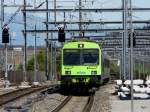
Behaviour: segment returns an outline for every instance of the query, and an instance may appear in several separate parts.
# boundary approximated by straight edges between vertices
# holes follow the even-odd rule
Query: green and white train
[[[98,43],[90,41],[80,40],[76,40],[78,41],[73,41],[64,43],[61,53],[62,54],[61,59],[61,85],[65,86],[69,86],[73,84],[82,84],[80,83],[87,85],[98,85],[109,79],[110,70],[109,67],[109,61],[107,57],[103,55],[101,46]]]

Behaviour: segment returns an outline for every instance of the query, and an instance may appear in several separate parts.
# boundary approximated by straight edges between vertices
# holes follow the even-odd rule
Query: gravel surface
[[[96,92],[94,98],[94,102],[92,107],[91,112],[110,112],[110,96],[112,92],[113,94],[114,90],[113,85],[111,84],[108,84],[101,86],[99,90],[97,91]]]
[[[96,92],[94,98],[94,103],[92,107],[91,112],[110,112],[110,99],[111,93],[115,92],[114,91],[113,84],[107,84],[102,86],[101,86],[99,90],[97,91]],[[50,112],[60,104],[66,97],[66,96],[60,94],[54,93],[56,94],[50,94],[46,96],[43,100],[37,102],[31,107],[29,112]],[[59,111],[62,112],[82,112],[82,111],[84,107],[87,102],[88,98],[88,96],[73,96],[71,100],[66,104],[64,108]]]
[[[75,97],[71,97],[73,98],[68,102],[68,104],[64,105],[66,106],[59,111],[61,112],[82,112],[88,100],[88,97],[82,97],[84,96],[80,97],[79,96],[77,97],[73,96]]]
[[[112,112],[131,112],[131,100],[120,100],[118,96],[117,95],[113,95],[110,97],[111,111]],[[147,100],[134,100],[134,112],[150,112],[150,100],[149,99]]]
[[[8,103],[10,104],[5,105],[5,107],[8,106],[19,106],[25,102],[26,102],[30,99],[36,99],[35,102],[31,103],[33,105],[28,106],[29,108],[28,112],[50,112],[60,104],[60,103],[67,97],[58,93],[49,94],[45,95],[47,96],[41,97],[37,96],[40,94],[35,93],[20,99],[14,102]],[[94,103],[92,107],[91,112],[110,112],[110,99],[111,93],[115,92],[113,91],[113,86],[112,84],[108,84],[101,86],[99,90],[97,91],[96,92],[94,98]],[[73,96],[73,97],[69,102],[60,112],[82,112],[82,111],[84,107],[87,102],[88,98],[88,96]],[[0,112],[5,112],[4,109],[5,108],[0,108]],[[17,111],[13,111],[11,112],[15,112]],[[38,99],[36,98],[38,97]]]
[[[10,87],[8,88],[0,88],[0,95],[2,95],[13,91],[17,90],[17,87]]]
[[[6,112],[4,111],[9,112],[7,111],[16,112],[18,108],[18,110],[24,109],[27,110],[28,108],[29,107],[33,104],[35,100],[40,100],[38,99],[42,97],[39,96],[41,96],[40,92],[44,90],[40,90],[38,91],[37,91],[33,93],[27,94],[26,96],[18,98],[15,100],[4,105],[0,107],[0,112]],[[22,92],[22,91],[19,91],[21,94]],[[26,93],[25,92],[24,90],[23,93]],[[16,92],[15,94],[12,95],[15,95],[16,94],[17,96]],[[29,88],[28,90],[30,90]],[[34,90],[36,90],[35,88]]]
[[[26,104],[31,104],[32,100],[31,99],[37,98],[39,95],[40,92],[36,92],[31,94],[20,98],[14,101],[10,102],[2,106],[2,107],[0,107],[0,112],[8,112],[6,111],[7,109],[4,109],[8,107],[18,107],[22,105],[26,106],[26,107],[30,105],[26,105]],[[17,110],[13,109],[11,112],[16,112]],[[31,102],[28,101],[31,101]],[[28,102],[29,102],[29,103]],[[13,110],[14,110],[14,111]]]
[[[54,93],[56,94],[49,94],[42,100],[35,103],[34,102],[34,106],[33,104],[29,111],[30,112],[51,112],[55,107],[56,109],[56,106],[60,104],[60,103],[67,97],[60,94]]]

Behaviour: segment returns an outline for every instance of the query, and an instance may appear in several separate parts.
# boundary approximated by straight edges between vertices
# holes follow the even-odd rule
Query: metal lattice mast
[[[134,73],[133,68],[133,31],[134,33],[133,29],[132,18],[132,0],[128,0],[130,1],[130,29],[131,35],[130,40],[129,40],[131,45],[130,52],[130,69],[131,83],[131,112],[134,112],[134,103],[133,90],[133,71]]]
[[[37,51],[36,44],[36,37],[37,39],[36,35],[36,31],[35,33],[35,35],[34,40],[35,38],[34,43],[34,82],[38,81],[37,80],[37,62],[36,49]],[[36,24],[35,26],[35,30],[36,30]]]
[[[1,29],[3,27],[4,15],[4,0],[1,0]]]
[[[123,61],[122,66],[123,64],[123,79],[126,79],[127,75],[126,77],[126,51],[127,43],[126,45],[127,33],[127,0],[123,0],[123,10],[124,8],[123,13],[123,31],[124,29],[123,36],[123,51],[122,55],[124,55],[122,57]]]
[[[54,0],[54,15],[55,27],[56,25],[57,18],[56,15],[56,0]],[[47,22],[47,24],[48,24],[48,23]]]
[[[79,31],[80,31],[79,35],[81,38],[82,34],[82,23],[81,25],[82,19],[82,10],[81,12],[82,6],[82,0],[79,0]]]
[[[23,15],[24,25],[24,33],[23,31],[24,39],[24,65],[23,70],[24,68],[23,72],[24,70],[24,81],[27,81],[26,73],[27,63],[27,39],[26,26],[26,12],[27,11],[23,11]],[[23,6],[24,10],[26,10],[26,0],[24,0],[24,8]]]
[[[48,68],[48,36],[49,38],[48,29],[48,11],[46,13],[46,47],[45,60],[45,76],[47,77],[47,81],[49,79]],[[46,0],[46,9],[48,10],[48,0]]]

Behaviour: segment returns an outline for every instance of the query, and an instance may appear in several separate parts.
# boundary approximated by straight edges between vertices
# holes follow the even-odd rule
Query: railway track
[[[67,96],[60,105],[59,105],[53,110],[51,111],[54,112],[58,112],[71,100],[72,96]]]
[[[83,110],[83,112],[90,112],[94,101],[94,96],[93,93],[90,97],[89,95],[88,101]]]
[[[20,89],[10,92],[9,92],[5,94],[0,95],[0,106],[4,106],[3,105],[16,100],[27,95],[40,91],[45,89],[49,87],[47,86],[42,86],[40,87],[32,87],[28,88]]]
[[[93,104],[94,99],[94,95],[92,93],[92,95],[87,97],[86,96],[87,100],[86,99],[84,103],[82,101],[82,97],[81,96],[79,97],[77,97],[79,99],[80,98],[81,103],[80,104],[78,100],[76,103],[77,103],[79,104],[76,104],[81,106],[83,104],[84,107],[79,110],[81,111],[78,111],[78,112],[82,111],[80,112],[90,112],[91,109]],[[67,97],[66,97],[60,105],[59,105],[52,111],[50,112],[60,112],[67,111],[64,109],[66,105],[67,108],[70,108],[69,105],[70,102],[74,102],[72,101],[71,100],[71,99],[74,100],[72,99],[76,97],[70,96],[69,96]],[[76,107],[73,108],[77,109],[76,108]],[[85,97],[83,98],[85,99]],[[76,105],[75,103],[74,107],[75,105]]]

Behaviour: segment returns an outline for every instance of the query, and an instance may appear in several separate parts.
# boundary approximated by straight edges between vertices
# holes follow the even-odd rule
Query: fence
[[[12,83],[18,83],[18,84],[23,81],[24,81],[24,73],[21,71],[9,71],[8,74],[8,80]],[[41,82],[47,81],[46,80],[45,72],[37,71],[36,77],[36,81]],[[34,82],[34,71],[28,71],[26,73],[28,83],[29,82]],[[0,78],[4,78],[5,77],[4,72],[1,72],[0,77]]]

